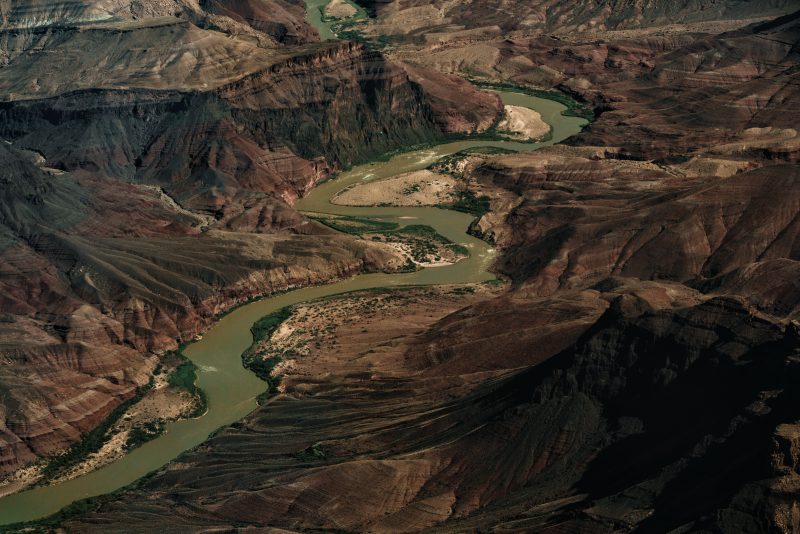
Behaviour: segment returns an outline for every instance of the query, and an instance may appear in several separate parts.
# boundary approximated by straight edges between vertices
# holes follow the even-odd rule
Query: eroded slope
[[[503,249],[497,268],[512,279],[512,291],[495,297],[481,287],[429,290],[351,297],[343,304],[329,301],[299,309],[264,350],[293,349],[282,368],[282,395],[138,487],[98,503],[95,510],[65,523],[71,530],[98,531],[111,521],[129,528],[231,528],[237,524],[298,530],[601,532],[642,531],[794,532],[798,527],[797,352],[798,179],[796,133],[797,15],[717,35],[664,36],[600,43],[565,42],[545,37],[484,44],[497,53],[470,74],[565,89],[593,106],[599,119],[567,145],[519,155],[469,156],[453,175],[491,195],[492,210],[473,227]],[[469,68],[434,52],[418,62],[467,73]],[[304,342],[307,331],[318,332],[318,344]]]
[[[233,8],[249,26],[245,33],[237,14],[208,12],[193,4],[179,17],[118,13],[103,24],[84,20],[85,12],[98,6],[75,5],[63,12],[36,15],[47,3],[5,18],[4,36],[38,35],[42,40],[0,70],[5,101],[0,106],[3,211],[0,220],[0,297],[3,303],[3,406],[2,468],[7,471],[63,448],[93,427],[148,379],[159,353],[195,336],[209,325],[217,313],[252,297],[297,286],[320,283],[366,270],[394,270],[404,262],[392,248],[339,235],[292,210],[292,202],[333,171],[403,145],[432,141],[449,133],[482,130],[491,125],[501,106],[497,98],[441,75],[413,73],[358,44],[339,42],[287,46],[272,38],[281,11],[268,24],[241,4]],[[431,95],[432,87],[445,86],[480,104],[467,112]],[[298,3],[282,2],[289,13],[302,14]],[[27,25],[25,31],[12,28],[13,20]]]

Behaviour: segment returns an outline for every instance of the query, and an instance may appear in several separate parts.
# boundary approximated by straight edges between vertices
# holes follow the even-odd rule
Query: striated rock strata
[[[251,297],[302,285],[322,283],[367,270],[394,270],[403,264],[394,250],[341,235],[306,219],[290,207],[295,200],[332,172],[399,146],[435,140],[451,133],[486,129],[501,109],[498,99],[438,73],[429,76],[438,83],[426,85],[420,70],[413,73],[354,42],[294,44],[312,39],[305,22],[282,22],[280,16],[301,16],[302,3],[276,0],[265,5],[186,5],[187,15],[162,17],[159,12],[115,16],[101,22],[85,20],[97,5],[70,4],[65,12],[42,14],[40,4],[1,18],[3,36],[35,34],[42,39],[24,53],[8,53],[9,64],[0,71],[0,181],[0,299],[3,315],[0,324],[0,390],[0,469],[6,471],[64,448],[94,426],[146,381],[157,360],[152,354],[175,347],[205,329],[216,314]],[[483,104],[468,111],[432,93],[441,84]],[[278,4],[283,6],[268,23],[259,18]]]
[[[102,531],[110,522],[131,530],[232,529],[242,525],[290,530],[411,531],[620,532],[795,532],[798,528],[798,361],[798,169],[796,160],[798,13],[721,32],[639,33],[599,42],[526,35],[505,41],[484,33],[485,20],[464,22],[463,40],[481,41],[473,57],[463,44],[425,46],[412,40],[399,43],[393,53],[421,64],[502,81],[562,89],[593,107],[598,119],[567,144],[527,154],[469,156],[457,173],[491,197],[492,208],[472,228],[495,242],[501,252],[495,267],[510,278],[511,290],[498,295],[482,287],[425,289],[369,296],[362,308],[352,295],[345,320],[337,320],[336,305],[330,300],[296,312],[273,341],[278,346],[294,332],[319,331],[319,339],[281,364],[282,395],[139,485],[65,521],[63,527],[78,532]],[[388,24],[393,14],[420,8],[418,37],[431,38],[443,23],[417,2],[385,2],[378,23]],[[729,1],[715,4],[709,16],[749,7]],[[511,4],[473,2],[475,16],[488,17],[481,9]],[[622,12],[612,10],[600,19],[611,29]],[[520,14],[493,10],[498,25]],[[328,318],[328,330],[311,330],[316,316]],[[626,3],[645,12],[656,4]],[[444,6],[457,11],[466,4],[451,2]],[[683,10],[670,20],[693,17]]]

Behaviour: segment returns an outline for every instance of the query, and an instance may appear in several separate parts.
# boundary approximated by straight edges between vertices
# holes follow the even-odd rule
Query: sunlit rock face
[[[757,14],[743,3],[681,5],[599,4],[598,11],[553,1],[535,24],[526,18],[533,3],[483,3],[363,2],[379,15],[372,30],[405,37],[392,54],[414,64],[492,81],[564,90],[595,110],[595,121],[563,145],[523,154],[496,154],[467,158],[456,173],[490,196],[492,209],[473,224],[472,231],[492,241],[500,252],[494,269],[510,278],[511,288],[503,294],[411,292],[359,311],[354,324],[336,323],[337,305],[329,302],[304,317],[330,317],[331,335],[284,369],[282,396],[138,487],[67,523],[76,530],[99,531],[109,523],[148,529],[166,516],[169,529],[189,524],[222,529],[239,521],[253,526],[303,530],[397,531],[652,532],[680,531],[789,532],[796,530],[798,396],[791,384],[798,379],[798,255],[797,74],[798,14],[750,22]],[[647,29],[714,21],[705,31]],[[284,333],[314,326],[297,315]],[[760,5],[786,11],[787,4]],[[718,19],[742,21],[721,26]],[[522,34],[522,21],[534,30]],[[506,40],[503,31],[520,31]]]
[[[510,32],[531,31],[568,35],[583,32],[636,29],[710,21],[731,20],[776,16],[793,11],[796,6],[788,0],[761,0],[753,2],[738,1],[718,2],[713,0],[683,1],[666,1],[640,0],[625,2],[606,0],[595,2],[536,0],[521,3],[510,0],[486,0],[479,2],[459,0],[437,0],[430,2],[423,0],[360,0],[359,3],[376,15],[387,32],[403,35],[426,35],[430,41],[444,41],[466,37],[502,37]]]
[[[336,170],[401,146],[433,141],[449,133],[488,129],[501,107],[496,97],[482,94],[459,80],[432,73],[424,79],[355,42],[318,43],[317,31],[306,22],[303,2],[277,0],[268,2],[199,4],[192,2],[11,3],[0,8],[2,67],[0,71],[0,154],[3,189],[0,247],[3,356],[1,452],[4,472],[64,448],[94,427],[147,380],[157,361],[153,354],[173,347],[208,327],[216,314],[251,297],[297,286],[320,283],[368,270],[391,270],[403,266],[398,254],[336,233],[303,217],[290,206],[318,182]],[[433,92],[443,87],[455,97],[451,103]],[[460,105],[471,100],[479,102],[478,107]]]

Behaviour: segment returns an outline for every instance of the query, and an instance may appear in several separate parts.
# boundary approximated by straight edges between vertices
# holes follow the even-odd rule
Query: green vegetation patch
[[[101,504],[111,501],[114,494],[107,494],[101,496],[88,498],[76,501],[66,506],[54,514],[39,520],[29,521],[11,524],[7,525],[3,525],[3,532],[24,532],[30,534],[50,534],[57,531],[56,527],[60,526],[65,520],[85,515],[97,510]]]
[[[328,455],[320,444],[315,444],[308,447],[302,451],[298,452],[293,455],[295,459],[303,463],[312,463],[326,460]]]
[[[351,216],[342,216],[340,217],[311,217],[315,220],[335,230],[353,235],[361,235],[367,233],[382,233],[396,230],[400,224],[369,218],[363,218]]]
[[[553,139],[553,127],[551,126],[547,133],[544,135],[534,140],[538,143],[542,143],[550,141]]]
[[[450,205],[444,205],[440,207],[449,208],[474,215],[479,218],[490,211],[490,198],[485,195],[478,196],[474,192],[467,190],[461,190],[456,193],[457,197],[454,203]]]
[[[404,235],[422,237],[443,243],[451,243],[451,241],[437,233],[435,229],[427,225],[407,225],[393,233]]]
[[[164,433],[166,426],[166,421],[163,419],[158,419],[153,421],[149,421],[139,426],[132,428],[129,433],[124,447],[124,451],[128,452],[156,438]]]
[[[475,155],[480,155],[484,156],[514,154],[518,152],[514,150],[500,147],[488,146],[483,147],[473,147],[465,149],[450,155],[444,156],[440,158],[425,169],[441,174],[447,174],[460,179],[460,174],[455,170],[460,162],[469,157]]]
[[[196,374],[196,367],[194,363],[187,359],[182,363],[169,375],[167,380],[169,385],[173,387],[186,390],[193,393],[196,389],[195,381],[197,377]]]
[[[252,345],[242,353],[242,359],[243,365],[267,383],[267,390],[257,398],[260,405],[276,393],[282,377],[278,375],[273,375],[274,368],[283,360],[277,356],[265,358],[257,351],[257,347],[263,340],[268,340],[284,321],[291,317],[293,306],[287,306],[263,317],[254,323],[250,330],[253,337]]]
[[[339,217],[313,217],[319,222],[336,230],[361,237],[369,237],[375,241],[400,242],[407,243],[411,248],[410,252],[415,261],[425,262],[429,254],[439,259],[439,247],[444,246],[450,249],[457,254],[464,256],[469,256],[469,250],[462,245],[457,244],[436,232],[435,228],[425,225],[411,225],[400,227],[399,223],[349,216]],[[458,207],[448,205],[440,206],[467,212],[470,207],[478,209],[468,203],[457,203]],[[417,269],[412,263],[405,268],[412,271]],[[473,204],[480,205],[482,201],[473,199]],[[488,211],[488,197],[486,197],[486,211]]]
[[[72,468],[80,464],[90,455],[100,450],[110,438],[109,431],[125,412],[133,405],[141,400],[144,395],[153,385],[152,379],[147,385],[137,388],[134,396],[121,404],[99,425],[83,435],[81,440],[73,445],[63,453],[50,458],[43,470],[44,476],[36,484],[43,485],[57,478]]]
[[[457,287],[451,290],[451,294],[459,295],[474,294],[475,292],[475,288],[471,286],[465,286],[461,287]]]
[[[515,154],[516,150],[508,149],[503,147],[489,146],[483,147],[471,147],[460,151],[452,155],[453,156],[461,158],[472,155],[492,155]]]
[[[419,183],[415,183],[405,187],[402,191],[403,196],[408,196],[420,191],[421,187]]]
[[[469,256],[469,252],[467,248],[461,245],[454,243],[440,234],[433,228],[427,225],[408,225],[386,235],[390,239],[394,237],[409,244],[411,248],[411,255],[415,261],[422,262],[426,260],[429,255],[437,255],[440,246],[444,246],[463,256]]]
[[[509,83],[497,82],[489,82],[473,79],[469,79],[470,82],[479,87],[497,90],[504,90],[517,92],[531,96],[552,100],[563,104],[567,109],[561,112],[561,115],[583,118],[590,122],[594,121],[596,118],[594,111],[588,104],[577,101],[569,95],[563,92],[555,90],[543,90],[530,88]]]
[[[253,337],[253,345],[269,338],[277,329],[281,324],[291,316],[293,308],[291,306],[287,306],[268,315],[263,317],[254,323],[250,330]]]
[[[185,390],[195,397],[197,400],[195,408],[187,417],[198,417],[207,411],[207,399],[204,391],[196,386],[197,374],[197,366],[180,352],[175,352],[171,354],[178,357],[183,361],[169,375],[167,379],[168,384],[172,387]]]
[[[364,19],[358,15],[332,25],[331,30],[339,39],[344,40],[355,41],[363,44],[368,50],[375,51],[382,51],[395,42],[395,37],[386,35],[367,36],[362,32],[361,25]]]

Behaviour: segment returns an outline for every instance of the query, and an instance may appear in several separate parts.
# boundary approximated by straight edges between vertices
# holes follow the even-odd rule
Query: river
[[[250,327],[258,319],[285,306],[345,292],[384,286],[479,282],[495,278],[488,271],[494,252],[490,245],[465,233],[473,216],[451,210],[427,207],[379,208],[349,207],[329,204],[335,194],[351,184],[383,178],[426,167],[440,158],[468,148],[490,146],[527,152],[557,142],[580,131],[586,120],[560,115],[566,107],[554,101],[510,92],[500,92],[504,103],[537,109],[553,128],[552,139],[543,143],[468,140],[446,143],[430,148],[399,154],[384,162],[360,165],[317,187],[297,205],[300,210],[347,215],[378,217],[400,223],[429,225],[446,237],[469,248],[470,257],[452,265],[399,274],[365,274],[327,285],[300,289],[254,302],[239,308],[222,318],[198,341],[188,346],[184,352],[200,369],[197,385],[205,391],[209,410],[201,417],[169,423],[164,434],[129,453],[117,461],[88,474],[60,484],[32,489],[0,499],[0,525],[38,519],[52,514],[74,501],[115,491],[162,467],[185,451],[203,443],[211,433],[244,417],[256,408],[256,397],[265,390],[265,383],[242,366],[241,354],[252,342]]]
[[[305,0],[307,18],[310,24],[316,28],[320,36],[321,40],[331,40],[336,39],[336,35],[333,31],[333,26],[339,22],[337,19],[330,19],[324,20],[323,10],[331,0]],[[352,5],[356,10],[356,15],[352,18],[356,19],[365,17],[366,15],[363,8],[351,0],[346,0],[348,4]]]

